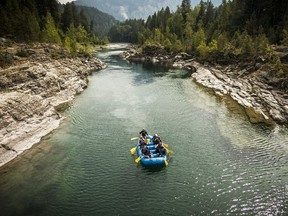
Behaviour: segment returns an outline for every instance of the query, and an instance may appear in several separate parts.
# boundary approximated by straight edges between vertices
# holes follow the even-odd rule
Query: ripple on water
[[[67,117],[63,127],[52,135],[48,142],[52,153],[35,154],[27,159],[23,166],[16,167],[1,177],[2,186],[0,195],[1,205],[11,213],[18,206],[17,215],[60,215],[132,215],[136,214],[151,215],[281,215],[287,214],[288,169],[287,165],[288,145],[288,130],[277,127],[272,131],[262,126],[252,125],[239,115],[238,109],[232,108],[230,112],[225,104],[195,84],[189,79],[174,79],[155,68],[144,68],[140,65],[126,64],[115,57],[115,53],[101,53],[110,67],[90,77],[89,87],[73,102],[73,106],[63,114]],[[137,136],[143,126],[152,133],[158,132],[174,153],[169,161],[169,166],[157,169],[147,169],[134,162],[136,157],[130,155],[129,151],[136,143],[129,138]]]

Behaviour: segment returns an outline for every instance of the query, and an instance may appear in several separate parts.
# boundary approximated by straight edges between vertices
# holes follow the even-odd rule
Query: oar
[[[136,147],[134,147],[131,149],[130,150],[131,155],[134,155],[136,152]]]
[[[174,151],[170,150],[168,150],[169,155],[170,154],[174,154]]]
[[[165,148],[168,154],[173,154],[174,152],[173,151],[168,149],[169,148]]]
[[[169,161],[165,160],[165,166],[168,166],[168,162]]]
[[[135,137],[131,138],[131,140],[135,140],[139,138],[140,137]]]
[[[142,157],[139,157],[135,159],[135,162],[138,163],[140,162],[141,158]]]
[[[165,143],[163,144],[167,149],[169,146],[169,145]]]

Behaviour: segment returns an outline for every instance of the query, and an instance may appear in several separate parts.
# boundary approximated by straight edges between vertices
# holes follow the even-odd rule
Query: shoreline
[[[57,111],[70,102],[88,86],[88,76],[93,72],[98,71],[107,67],[103,62],[95,57],[78,57],[70,58],[64,55],[58,59],[53,58],[53,54],[62,48],[54,46],[39,44],[32,47],[22,47],[25,45],[18,45],[17,46],[6,50],[13,56],[21,46],[21,49],[25,49],[32,54],[28,57],[22,58],[15,56],[14,58],[13,65],[5,68],[0,68],[0,117],[1,121],[0,126],[0,167],[11,161],[19,155],[41,141],[42,138],[58,128],[63,118]]]
[[[235,68],[235,66],[213,66],[200,64],[199,62],[186,53],[181,53],[174,56],[159,54],[155,48],[149,50],[148,54],[141,52],[139,52],[133,47],[120,56],[127,61],[138,62],[167,63],[176,68],[184,69],[191,72],[191,77],[196,83],[212,90],[219,96],[222,98],[229,97],[243,108],[250,122],[254,124],[262,123],[273,126],[277,124],[288,126],[288,93],[272,87],[261,80],[256,74],[256,72],[261,72],[261,64],[257,62],[253,68],[253,72],[248,69]]]

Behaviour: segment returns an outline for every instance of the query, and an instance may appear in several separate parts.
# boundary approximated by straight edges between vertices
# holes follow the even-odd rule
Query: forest
[[[273,85],[284,90],[288,90],[288,0],[223,0],[219,7],[214,7],[213,3],[209,0],[205,1],[201,0],[199,4],[192,8],[190,0],[183,0],[175,12],[172,12],[169,7],[164,8],[150,16],[146,20],[138,19],[127,20],[112,27],[109,33],[109,37],[111,41],[117,41],[134,43],[140,45],[140,48],[151,47],[158,47],[168,55],[174,55],[181,52],[185,52],[192,56],[202,63],[206,62],[212,64],[225,65],[254,64],[261,59],[261,62],[265,62],[267,66],[265,70],[269,71],[269,75],[265,78]]]
[[[183,0],[174,12],[169,7],[163,8],[159,11],[152,14],[146,20],[140,19],[129,19],[120,23],[111,16],[96,9],[82,6],[76,6],[73,2],[62,5],[56,0],[0,0],[0,36],[18,42],[39,42],[60,44],[71,54],[80,53],[89,53],[93,45],[111,42],[127,42],[137,44],[142,47],[149,46],[161,47],[169,54],[176,54],[180,52],[186,52],[201,61],[219,64],[231,64],[239,62],[250,62],[260,58],[270,63],[271,76],[276,77],[282,87],[288,90],[288,57],[275,55],[275,46],[287,52],[288,40],[288,0],[225,0],[216,8],[210,0],[201,0],[198,5],[192,6],[190,0]]]
[[[106,35],[110,28],[116,21],[113,17],[91,8],[76,6],[73,2],[62,5],[56,0],[0,0],[0,15],[1,19],[0,32],[0,36],[18,42],[37,42],[52,43],[62,45],[71,53],[82,52],[89,52],[90,45],[108,43],[107,39],[97,37],[104,34],[96,31],[103,29]],[[94,11],[94,17],[101,21],[101,23],[96,23],[88,14]]]
[[[223,60],[237,58],[249,59],[261,55],[269,55],[271,52],[270,44],[279,44],[288,45],[288,2],[285,0],[278,0],[274,1],[270,0],[223,0],[219,7],[215,7],[210,0],[202,1],[194,7],[191,6],[190,0],[183,0],[181,4],[174,13],[167,7],[148,17],[147,21],[141,20],[128,20],[112,27],[109,33],[110,39],[112,41],[130,42],[145,45],[151,44],[164,46],[168,51],[173,52],[184,51],[198,56],[202,59],[208,61]]]

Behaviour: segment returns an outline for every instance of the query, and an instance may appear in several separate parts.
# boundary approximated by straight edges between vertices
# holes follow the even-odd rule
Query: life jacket
[[[163,156],[165,156],[167,153],[165,148],[160,148],[160,154]]]
[[[154,142],[155,145],[159,144],[160,142],[159,138],[155,138],[153,142]]]
[[[145,155],[150,155],[150,150],[145,148],[142,150],[142,154]]]

